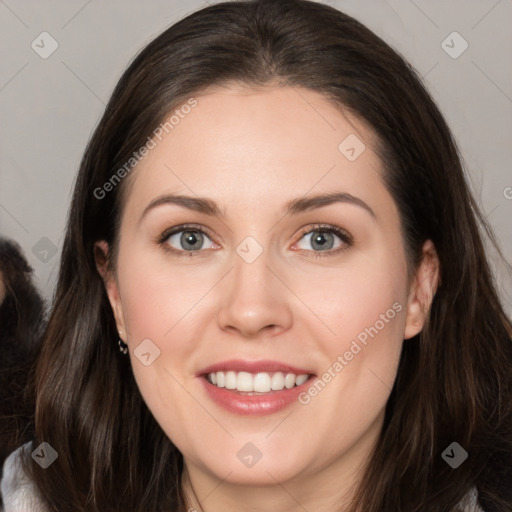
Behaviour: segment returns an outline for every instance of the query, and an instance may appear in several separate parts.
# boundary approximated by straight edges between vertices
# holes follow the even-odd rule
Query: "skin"
[[[382,426],[385,406],[395,379],[402,344],[421,330],[438,281],[438,260],[432,242],[425,242],[423,262],[409,280],[397,206],[381,180],[381,162],[372,149],[374,137],[366,123],[338,110],[320,94],[306,89],[283,87],[244,89],[234,87],[214,88],[197,97],[198,105],[153,149],[130,176],[119,235],[119,250],[115,274],[109,274],[102,263],[98,263],[122,338],[128,344],[135,377],[143,397],[159,424],[185,457],[184,487],[194,509],[210,511],[249,509],[255,511],[342,510],[350,500]],[[396,302],[403,308],[307,405],[296,404],[276,413],[259,417],[242,417],[226,411],[209,400],[195,374],[205,366],[232,358],[278,360],[323,375],[359,334],[374,323]],[[209,230],[194,257],[176,257],[155,240],[168,228],[191,222]],[[338,203],[298,214],[282,216],[283,205],[291,199],[339,190],[360,198],[374,211],[375,217],[356,204]],[[140,218],[149,203],[167,192],[203,196],[216,201],[226,217],[216,218],[174,205],[158,206]],[[319,222],[333,224],[350,233],[354,243],[338,254],[332,252],[345,243],[335,235],[326,235],[334,247],[324,251],[313,244],[310,234]],[[338,151],[338,146],[349,134],[356,134],[367,148],[353,163]],[[132,352],[147,337],[160,349],[160,356],[149,366],[142,365]],[[252,263],[245,262],[235,250],[248,235],[257,240],[264,252]],[[249,441],[261,451],[261,460],[249,469],[239,461],[236,453]],[[186,253],[179,233],[164,243]],[[96,245],[105,255],[109,249],[104,241]]]

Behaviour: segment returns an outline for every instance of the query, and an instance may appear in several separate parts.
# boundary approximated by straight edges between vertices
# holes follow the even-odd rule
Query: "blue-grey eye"
[[[183,230],[183,229],[170,235],[166,240],[169,245],[178,250],[190,251],[194,251],[204,249],[203,244],[205,241],[210,239],[203,233],[197,230]],[[172,245],[178,242],[178,246]]]
[[[302,240],[307,238],[310,245],[309,247],[297,246],[301,249],[310,250],[311,246],[315,251],[320,251],[320,252],[328,250],[335,249],[339,247],[345,243],[345,241],[331,229],[324,228],[319,230],[318,228],[304,234]],[[336,238],[341,242],[334,246]]]

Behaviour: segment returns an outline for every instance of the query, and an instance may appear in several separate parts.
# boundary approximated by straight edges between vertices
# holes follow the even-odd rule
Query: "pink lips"
[[[298,400],[298,395],[311,385],[311,381],[315,378],[311,370],[295,367],[275,361],[266,360],[256,361],[230,360],[209,366],[201,370],[197,375],[207,394],[217,405],[234,414],[246,416],[259,416],[271,414],[280,411]],[[279,391],[273,391],[259,395],[247,395],[215,386],[206,379],[206,375],[218,371],[233,371],[237,372],[244,371],[251,373],[266,372],[277,372],[312,375],[308,380],[299,386]]]

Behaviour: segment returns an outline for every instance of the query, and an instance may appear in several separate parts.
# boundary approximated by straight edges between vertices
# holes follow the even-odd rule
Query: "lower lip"
[[[284,389],[280,391],[275,391],[260,395],[244,395],[213,385],[203,376],[200,378],[207,393],[214,402],[228,411],[238,415],[249,416],[259,416],[271,414],[279,411],[289,406],[294,402],[298,401],[298,395],[311,385],[314,376],[310,377],[307,381],[300,385],[289,389]]]

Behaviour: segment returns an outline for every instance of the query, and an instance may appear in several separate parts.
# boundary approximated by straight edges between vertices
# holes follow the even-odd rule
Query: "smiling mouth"
[[[315,375],[309,374],[300,374],[280,372],[261,372],[253,373],[242,371],[238,372],[232,371],[218,371],[202,375],[209,383],[219,388],[223,388],[234,393],[244,395],[260,395],[269,394],[298,387]]]

